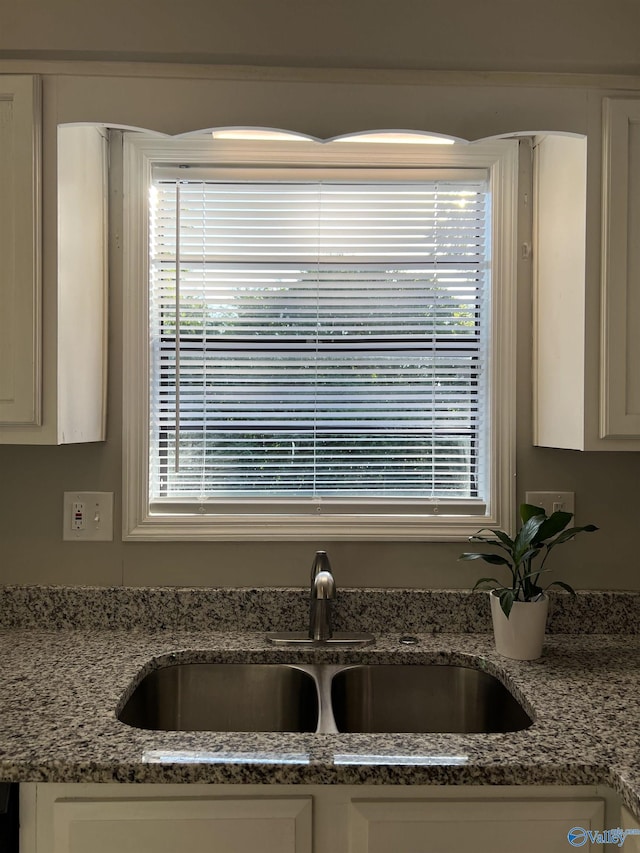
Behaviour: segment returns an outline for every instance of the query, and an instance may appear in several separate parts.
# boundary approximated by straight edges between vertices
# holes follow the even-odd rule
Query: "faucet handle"
[[[311,583],[313,583],[318,573],[324,571],[331,573],[331,564],[327,552],[321,550],[316,552],[312,565],[311,572]]]

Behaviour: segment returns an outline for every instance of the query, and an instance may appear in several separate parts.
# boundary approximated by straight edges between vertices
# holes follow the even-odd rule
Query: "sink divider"
[[[292,667],[304,671],[313,678],[317,692],[318,702],[318,723],[315,733],[325,733],[334,734],[339,732],[334,717],[331,693],[332,691],[332,681],[335,674],[348,669],[358,668],[359,664],[344,664],[340,665],[320,664],[287,664]]]

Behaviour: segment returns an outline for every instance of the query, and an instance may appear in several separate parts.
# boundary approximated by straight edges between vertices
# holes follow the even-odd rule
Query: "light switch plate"
[[[65,492],[63,506],[63,540],[74,541],[113,541],[113,492]]]
[[[548,516],[558,510],[575,514],[575,493],[564,491],[530,491],[525,493],[525,502],[529,504],[542,507]]]

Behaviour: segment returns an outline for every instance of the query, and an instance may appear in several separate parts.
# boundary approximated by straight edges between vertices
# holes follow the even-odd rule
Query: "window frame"
[[[268,142],[217,140],[195,136],[178,140],[133,132],[125,134],[123,151],[124,245],[123,476],[123,538],[128,541],[187,540],[383,540],[454,541],[464,539],[481,527],[511,528],[515,495],[515,335],[518,143],[513,140],[437,146],[360,143]],[[269,512],[270,499],[260,499],[261,513],[255,513],[255,502],[247,501],[253,512],[193,513],[151,512],[149,504],[149,418],[148,191],[154,165],[179,162],[196,165],[213,161],[217,167],[262,165],[283,166],[309,166],[361,169],[365,157],[367,167],[378,169],[487,169],[491,194],[491,244],[492,266],[490,311],[489,400],[487,415],[489,419],[489,497],[485,514],[451,514],[446,500],[420,501],[421,512],[404,512],[402,501],[388,501],[393,512],[380,512],[379,501],[345,500],[339,511],[310,513]]]

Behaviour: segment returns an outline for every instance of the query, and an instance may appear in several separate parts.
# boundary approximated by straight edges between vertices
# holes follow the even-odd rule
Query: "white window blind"
[[[178,179],[159,168],[154,172],[150,203],[150,508],[194,511],[193,507],[242,501],[245,507],[266,500],[312,508],[322,502],[379,502],[385,504],[440,500],[462,505],[465,512],[484,512],[486,496],[489,302],[489,194],[486,180],[477,177],[426,181],[283,181]]]

